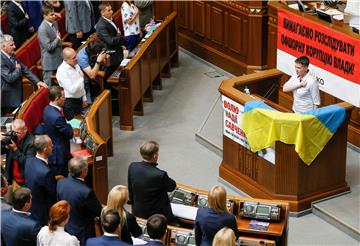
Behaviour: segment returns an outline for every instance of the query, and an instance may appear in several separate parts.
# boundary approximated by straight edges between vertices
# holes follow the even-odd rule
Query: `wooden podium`
[[[345,179],[346,171],[347,128],[353,106],[347,103],[343,102],[336,104],[344,107],[346,111],[346,118],[342,124],[320,153],[309,166],[304,163],[295,151],[294,146],[277,141],[275,144],[275,164],[271,163],[252,152],[248,149],[227,137],[223,135],[223,159],[219,169],[219,176],[254,198],[258,198],[276,200],[283,200],[289,202],[291,212],[299,212],[310,208],[312,202],[330,196],[347,191],[350,189]],[[255,98],[243,93],[245,86],[249,88],[253,96],[264,101],[270,106],[282,112],[290,112],[289,110],[279,105],[279,96],[278,89],[281,83],[288,77],[277,69],[272,69],[260,73],[252,74],[234,78],[223,81],[219,88],[221,94],[242,105]],[[268,100],[262,97],[273,88],[273,93],[268,96]]]

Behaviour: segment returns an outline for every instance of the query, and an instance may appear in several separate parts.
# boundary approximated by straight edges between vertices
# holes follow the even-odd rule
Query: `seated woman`
[[[55,246],[59,245],[68,246],[80,246],[78,239],[74,236],[71,235],[64,231],[64,227],[68,222],[70,215],[71,207],[69,203],[65,200],[61,200],[53,205],[50,210],[49,214],[50,218],[49,225],[42,227],[37,236],[37,246]]]
[[[223,227],[228,227],[234,231],[236,238],[238,237],[238,233],[236,219],[234,215],[228,212],[226,205],[226,192],[225,187],[218,185],[212,187],[208,194],[208,207],[198,209],[194,225],[195,231],[195,235],[196,245],[206,246],[210,246],[216,233]]]
[[[234,232],[233,230],[226,227],[224,227],[215,234],[213,241],[212,246],[235,246],[236,241]]]
[[[131,236],[136,237],[140,236],[142,234],[142,230],[137,223],[135,216],[128,212],[124,207],[125,203],[128,201],[129,197],[128,188],[122,185],[118,185],[113,187],[111,191],[109,192],[107,202],[107,206],[103,209],[113,209],[117,210],[120,216],[121,220],[120,222],[121,230],[120,236],[122,241],[127,242],[125,243],[133,244]]]

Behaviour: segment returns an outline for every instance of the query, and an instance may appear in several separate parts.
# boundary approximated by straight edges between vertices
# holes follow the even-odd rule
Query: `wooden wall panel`
[[[241,41],[242,37],[242,18],[233,14],[230,14],[229,19],[229,46],[230,50],[239,54],[241,54],[242,49],[242,45],[243,45]]]
[[[219,45],[223,45],[223,40],[224,42],[223,35],[224,26],[223,19],[223,13],[222,9],[218,8],[213,6],[211,9],[211,18],[210,16],[211,22],[211,39],[214,43]]]
[[[193,20],[194,22],[194,33],[200,36],[201,37],[205,37],[205,3],[200,1],[196,1],[193,3],[194,7],[194,12],[196,13]]]
[[[179,1],[177,4],[177,9],[178,15],[177,20],[179,27],[181,27],[187,29],[189,25],[189,6],[188,2],[184,1]]]

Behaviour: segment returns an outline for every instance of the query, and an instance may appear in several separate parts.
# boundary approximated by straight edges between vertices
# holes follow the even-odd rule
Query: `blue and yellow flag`
[[[344,120],[346,115],[343,107],[332,105],[309,111],[302,114],[288,113],[284,113],[277,111],[259,100],[255,100],[246,103],[242,120],[242,127],[245,133],[252,151],[255,152],[274,145],[275,141],[280,141],[287,144],[294,144],[296,151],[305,164],[309,166],[337,130]]]

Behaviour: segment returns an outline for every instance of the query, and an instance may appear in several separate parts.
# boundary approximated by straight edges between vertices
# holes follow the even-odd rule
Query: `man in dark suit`
[[[29,20],[29,16],[25,11],[22,5],[21,4],[21,0],[16,0],[14,1],[9,1],[7,8],[7,12],[9,28],[10,28],[10,33],[13,37],[15,41],[16,47],[18,48],[29,38],[34,34],[34,27],[30,24]]]
[[[58,200],[65,200],[69,202],[72,207],[69,221],[65,227],[66,231],[72,235],[76,236],[79,240],[81,245],[85,245],[86,240],[91,237],[95,236],[94,227],[94,218],[100,216],[101,210],[101,205],[92,189],[91,189],[85,184],[84,180],[88,172],[88,164],[81,157],[74,157],[69,162],[69,177],[59,180],[57,186],[57,194]]]
[[[25,182],[26,186],[32,190],[32,205],[30,209],[31,217],[36,220],[43,226],[48,224],[49,215],[49,211],[51,207],[56,201],[56,182],[55,177],[48,165],[48,159],[52,152],[52,148],[53,148],[51,140],[47,135],[37,135],[35,137],[34,146],[36,150],[36,157],[31,157],[26,160],[25,171]]]
[[[35,156],[35,152],[33,148],[34,140],[34,136],[28,132],[25,123],[22,119],[17,119],[12,122],[12,130],[16,133],[17,141],[13,143],[13,141],[0,151],[1,153],[6,155],[5,175],[8,181],[12,185],[13,191],[24,185],[24,171],[26,159],[30,157]],[[0,132],[0,138],[3,139],[4,135]]]
[[[96,33],[98,38],[102,40],[106,44],[107,50],[113,50],[116,52],[110,55],[111,66],[107,68],[105,78],[106,79],[115,71],[120,64],[123,59],[123,50],[122,46],[123,42],[123,38],[119,29],[116,25],[112,20],[113,11],[111,6],[109,2],[104,2],[99,5],[101,16],[98,21],[96,25]]]
[[[161,214],[155,214],[151,216],[148,218],[146,226],[150,239],[150,241],[146,244],[144,245],[151,246],[161,246],[165,245],[166,232],[167,226],[167,220],[165,216]]]
[[[44,19],[41,23],[38,30],[38,38],[41,50],[41,61],[43,72],[43,79],[48,86],[51,86],[52,82],[51,79],[51,75],[55,72],[62,62],[62,48],[61,37],[56,19],[57,17],[55,13],[53,8],[45,4],[42,8],[42,14]]]
[[[143,159],[143,162],[135,162],[131,163],[128,169],[128,184],[130,203],[132,203],[132,211],[135,216],[141,217],[146,219],[152,215],[158,213],[165,215],[168,221],[173,221],[173,215],[167,192],[173,191],[176,187],[176,182],[168,176],[166,171],[161,170],[156,167],[157,165],[159,146],[155,141],[149,141],[141,146],[140,153]]]
[[[24,76],[30,80],[33,84],[39,87],[47,87],[45,83],[41,82],[27,67],[16,59],[15,54],[15,44],[12,36],[4,34],[6,35],[0,35],[1,61],[1,104],[2,114],[11,112],[20,105],[23,100],[22,95],[22,76]]]
[[[50,104],[44,109],[43,116],[44,130],[51,139],[54,146],[52,154],[49,158],[50,163],[52,164],[51,167],[55,175],[60,175],[67,176],[68,172],[67,164],[71,157],[70,150],[70,140],[73,136],[73,130],[70,124],[67,123],[63,113],[62,107],[65,100],[64,89],[58,86],[52,86],[49,90],[49,94]]]
[[[120,240],[119,235],[120,229],[119,224],[120,226],[120,217],[117,210],[111,209],[107,209],[101,212],[101,225],[103,229],[104,233],[104,235],[100,237],[90,238],[86,241],[86,246],[96,246],[100,245],[113,246],[125,246],[130,245]]]
[[[23,187],[14,192],[13,197],[13,209],[11,210],[1,211],[1,235],[6,245],[10,246],[12,245],[23,246],[27,246],[36,245],[36,238],[41,226],[34,220],[30,216],[29,210],[32,202],[31,191],[30,189]]]

